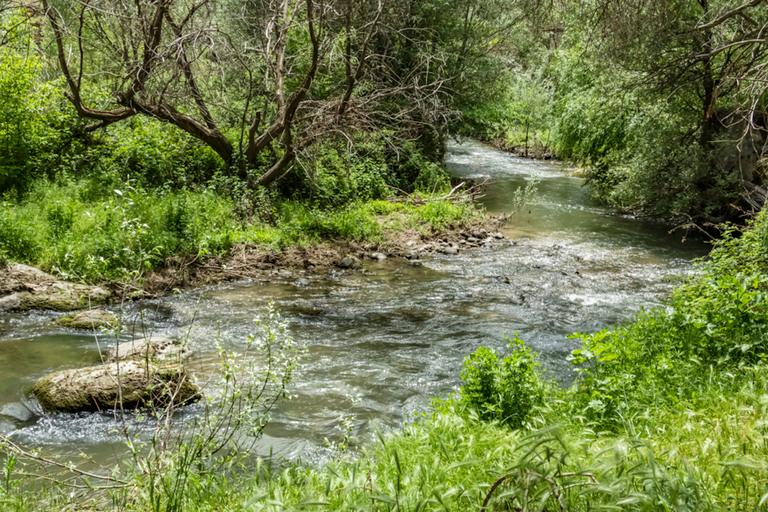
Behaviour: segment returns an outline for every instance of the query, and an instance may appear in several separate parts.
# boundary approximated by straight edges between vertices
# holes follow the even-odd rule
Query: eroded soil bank
[[[504,238],[497,230],[507,222],[507,215],[477,215],[475,219],[461,226],[447,226],[441,230],[430,227],[384,232],[383,241],[378,243],[343,240],[330,240],[310,245],[289,247],[279,250],[269,246],[238,244],[226,254],[202,259],[192,255],[167,259],[163,269],[128,280],[90,285],[69,282],[30,266],[19,264],[8,264],[0,273],[0,311],[46,309],[61,311],[72,311],[124,300],[158,297],[179,290],[243,279],[268,280],[275,276],[283,277],[296,273],[311,273],[334,267],[355,270],[366,259],[404,258],[415,261],[432,253],[456,254],[488,243],[490,239]]]

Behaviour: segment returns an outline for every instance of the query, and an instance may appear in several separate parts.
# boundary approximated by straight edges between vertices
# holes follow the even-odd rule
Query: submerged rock
[[[109,327],[117,324],[117,318],[112,314],[102,310],[89,310],[76,313],[72,313],[59,318],[55,319],[56,323],[62,326],[80,329],[99,329],[103,327]]]
[[[93,411],[116,408],[122,400],[122,406],[128,408],[144,407],[153,404],[162,406],[172,404],[180,405],[198,400],[201,396],[199,388],[191,382],[189,376],[181,365],[173,364],[157,365],[150,363],[131,361],[119,362],[85,368],[58,371],[40,379],[31,390],[45,411],[58,412],[70,412]]]

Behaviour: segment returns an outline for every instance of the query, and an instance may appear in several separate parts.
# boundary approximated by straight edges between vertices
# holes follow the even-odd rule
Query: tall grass
[[[141,276],[146,272],[161,268],[168,257],[185,256],[198,258],[225,253],[238,243],[268,246],[276,250],[291,246],[312,244],[332,240],[382,242],[390,232],[406,229],[432,230],[466,224],[476,218],[477,212],[471,205],[458,205],[445,201],[431,201],[422,206],[378,200],[354,202],[337,209],[324,210],[296,201],[276,201],[274,205],[274,225],[257,218],[246,220],[237,214],[233,203],[224,196],[208,191],[152,192],[128,184],[115,187],[89,180],[59,183],[38,181],[21,202],[3,201],[0,205],[0,259],[33,264],[72,278],[93,281]]]

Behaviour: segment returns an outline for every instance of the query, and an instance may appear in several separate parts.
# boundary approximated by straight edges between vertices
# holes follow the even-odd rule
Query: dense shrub
[[[278,183],[283,196],[321,208],[340,208],[357,201],[372,200],[388,197],[394,194],[393,187],[409,192],[419,191],[424,193],[443,192],[450,184],[449,176],[418,142],[407,141],[395,147],[387,142],[384,134],[361,134],[353,144],[345,140],[327,140],[312,147],[309,158]]]
[[[206,183],[224,166],[223,161],[211,148],[177,128],[152,118],[134,117],[128,122],[115,125],[104,142],[110,149],[107,160],[119,169],[122,179],[136,179],[145,188],[169,190],[176,190]]]
[[[578,385],[571,389],[570,407],[584,417],[607,428],[617,428],[633,415],[650,407],[660,407],[684,400],[691,400],[715,386],[730,371],[742,377],[741,367],[768,362],[768,272],[768,263],[765,234],[768,227],[768,218],[762,213],[738,238],[733,230],[727,232],[708,258],[697,263],[697,273],[684,282],[669,299],[668,306],[641,313],[629,324],[591,334],[575,334],[584,345],[573,353],[572,360],[580,373]],[[706,368],[717,368],[716,380],[712,381],[712,374]]]
[[[51,155],[60,153],[71,137],[70,132],[77,122],[70,109],[63,106],[64,98],[54,83],[41,81],[37,76],[41,73],[42,61],[39,57],[28,52],[17,51],[8,47],[0,47],[0,193],[14,190],[18,193],[23,193],[33,180],[50,176],[50,169],[43,165]]]
[[[465,359],[464,368],[461,375],[464,383],[460,390],[460,401],[476,411],[484,419],[504,422],[513,428],[518,428],[525,424],[534,407],[540,404],[544,396],[545,387],[539,369],[539,364],[536,356],[516,335],[508,342],[509,354],[500,359],[495,350],[481,347]]]

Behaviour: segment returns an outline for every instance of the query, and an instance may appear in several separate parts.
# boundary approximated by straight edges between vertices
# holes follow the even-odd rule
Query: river
[[[335,271],[221,285],[143,303],[148,324],[157,335],[189,339],[192,350],[203,359],[215,353],[217,336],[226,347],[236,350],[253,329],[253,321],[273,299],[295,338],[308,346],[308,354],[293,390],[297,398],[280,405],[258,446],[259,453],[308,459],[323,454],[325,439],[338,440],[340,416],[348,416],[357,439],[369,439],[374,421],[383,429],[395,428],[429,406],[431,397],[448,395],[458,389],[463,358],[481,345],[504,350],[504,337],[516,333],[541,355],[542,364],[553,378],[568,384],[573,374],[565,359],[578,343],[566,337],[572,332],[590,332],[631,319],[642,308],[657,305],[679,276],[690,271],[690,259],[706,254],[708,246],[698,240],[681,241],[682,232],[670,234],[666,224],[613,214],[590,200],[582,178],[571,177],[561,164],[518,158],[474,141],[450,142],[445,162],[451,175],[475,179],[492,178],[482,203],[492,214],[508,211],[513,192],[531,180],[538,180],[538,198],[512,218],[503,231],[509,239],[455,256],[435,255],[414,266],[403,260],[366,261],[362,272]],[[0,432],[37,448],[56,453],[110,453],[114,436],[103,417],[96,414],[43,415],[26,391],[39,377],[58,369],[75,367],[98,360],[95,337],[55,326],[52,312],[0,313]],[[124,314],[137,315],[139,305],[129,305]],[[102,339],[102,347],[115,340]]]

